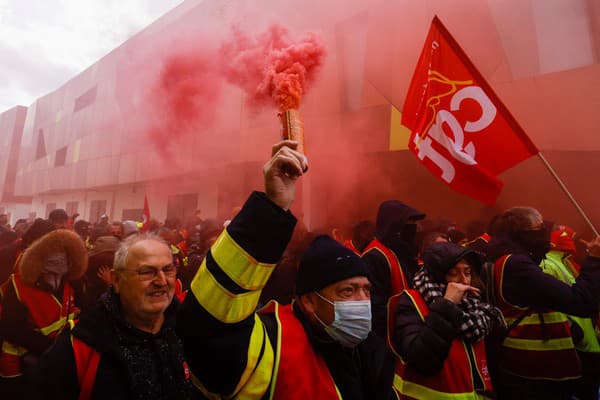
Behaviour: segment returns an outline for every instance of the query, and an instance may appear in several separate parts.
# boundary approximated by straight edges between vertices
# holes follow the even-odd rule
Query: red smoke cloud
[[[154,113],[154,122],[148,131],[148,136],[151,142],[162,157],[166,159],[170,158],[172,153],[176,153],[180,146],[189,144],[193,135],[201,134],[201,129],[210,125],[214,112],[214,106],[217,102],[220,95],[221,84],[214,61],[214,54],[197,49],[187,54],[183,53],[175,54],[167,58],[154,86],[148,94]]]
[[[287,29],[279,25],[273,25],[263,33],[252,38],[238,29],[234,29],[232,39],[224,43],[221,49],[222,71],[228,81],[241,87],[248,95],[247,102],[254,107],[269,104],[273,104],[283,111],[290,109],[298,109],[303,96],[314,81],[317,73],[323,62],[325,54],[325,48],[318,36],[313,33],[308,33],[302,38],[295,42],[290,41]]]
[[[247,102],[254,107],[273,105],[282,110],[299,108],[302,97],[314,81],[325,56],[325,48],[316,34],[308,33],[298,41],[290,41],[287,29],[278,25],[273,25],[254,38],[234,27],[230,40],[221,42],[220,52],[214,47],[199,43],[206,43],[199,33],[195,42],[178,43],[164,59],[162,65],[150,84],[144,100],[151,111],[151,118],[146,130],[146,137],[164,161],[176,167],[181,146],[188,146],[194,142],[193,138],[212,126],[216,107],[220,100],[222,83],[226,80],[242,88],[247,93]]]

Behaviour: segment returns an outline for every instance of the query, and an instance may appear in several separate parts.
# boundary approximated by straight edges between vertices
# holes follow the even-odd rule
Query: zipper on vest
[[[474,391],[480,390],[484,390],[485,387],[477,367],[476,360],[473,350],[473,348],[471,344],[465,342],[465,348],[467,349],[467,353],[470,361],[471,370],[471,374],[473,378]]]

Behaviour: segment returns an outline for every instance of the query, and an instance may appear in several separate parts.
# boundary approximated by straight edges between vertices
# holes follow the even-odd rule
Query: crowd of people
[[[429,399],[598,399],[600,376],[600,336],[598,312],[600,289],[600,237],[587,241],[575,237],[573,229],[545,220],[534,207],[513,207],[465,234],[449,219],[428,219],[424,212],[394,199],[381,203],[374,221],[358,221],[351,229],[329,228],[324,232],[308,232],[290,211],[297,181],[306,169],[306,161],[292,140],[274,145],[272,157],[264,167],[265,192],[253,192],[230,221],[202,220],[198,212],[183,223],[172,218],[146,227],[134,221],[110,222],[106,214],[94,225],[57,209],[47,219],[19,220],[11,228],[0,215],[0,395],[4,398],[61,399]]]

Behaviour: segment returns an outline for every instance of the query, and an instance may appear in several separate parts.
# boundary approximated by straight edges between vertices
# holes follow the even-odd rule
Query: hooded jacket
[[[481,265],[483,261],[479,254],[472,250],[452,243],[436,243],[434,246],[424,249],[422,257],[428,271],[435,279],[439,283],[445,283],[445,274],[451,269],[462,259],[466,259],[471,267],[474,268],[476,273],[479,274]]]
[[[376,223],[376,239],[393,252],[397,257],[407,281],[412,283],[412,277],[418,268],[417,255],[417,247],[414,236],[411,241],[405,241],[406,237],[402,237],[402,233],[408,222],[423,219],[425,214],[399,201],[393,200],[383,202],[379,208]],[[372,286],[371,295],[373,322],[373,331],[382,337],[386,338],[387,301],[393,295],[390,274],[390,266],[385,256],[375,249],[365,251],[362,257],[369,269]]]
[[[62,287],[65,281],[74,281],[80,279],[87,269],[88,260],[85,245],[80,237],[74,232],[62,229],[53,231],[43,236],[33,243],[23,254],[18,263],[17,272],[21,277],[23,283],[35,288],[44,266],[44,260],[50,254],[62,251],[66,252],[69,262],[69,269],[63,280],[63,284],[58,292],[60,297],[62,293]],[[4,288],[2,310],[2,317],[0,321],[0,336],[14,344],[24,348],[35,354],[39,355],[53,343],[52,339],[37,331],[30,320],[28,309],[20,302],[12,284],[8,284]],[[78,305],[78,300],[81,296],[79,285],[74,284],[76,305]]]
[[[396,310],[390,311],[395,313],[395,323],[393,340],[402,357],[415,371],[425,376],[432,376],[440,371],[448,355],[453,340],[458,336],[462,320],[460,308],[455,304],[443,298],[429,305],[430,313],[423,322],[409,297],[405,294],[400,297]],[[481,259],[478,254],[468,248],[464,248],[451,243],[436,243],[434,248],[430,247],[424,250],[423,255],[424,263],[428,272],[437,283],[445,283],[445,275],[459,261],[466,258],[472,267],[477,269],[481,264]]]

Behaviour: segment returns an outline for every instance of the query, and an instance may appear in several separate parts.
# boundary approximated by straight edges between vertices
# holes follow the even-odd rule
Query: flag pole
[[[553,176],[578,211],[596,236],[599,236],[599,233],[586,214],[572,195],[555,171],[548,162],[541,152],[538,152],[538,155],[548,170]]]

